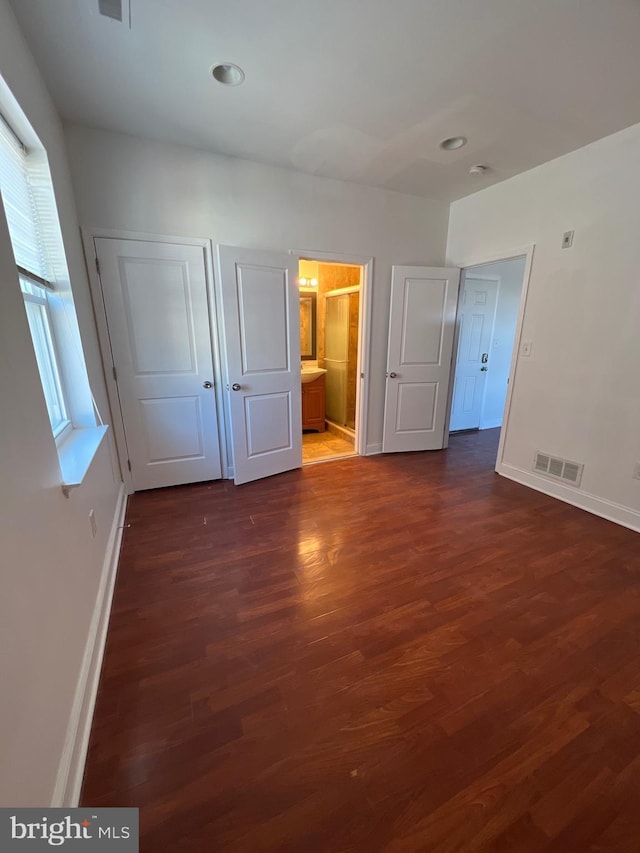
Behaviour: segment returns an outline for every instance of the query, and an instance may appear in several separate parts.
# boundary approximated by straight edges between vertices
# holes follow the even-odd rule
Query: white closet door
[[[287,254],[223,246],[218,249],[233,450],[234,480],[240,484],[302,466],[299,294],[297,283],[297,259]]]
[[[141,490],[221,478],[219,440],[214,390],[210,323],[204,250],[196,246],[118,239],[96,238],[95,243],[113,361],[116,370],[118,393],[134,490]]]

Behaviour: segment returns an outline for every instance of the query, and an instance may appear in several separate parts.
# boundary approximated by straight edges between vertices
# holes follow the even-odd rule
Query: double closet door
[[[110,400],[119,420],[117,432],[122,463],[130,472],[134,491],[221,478],[219,422],[214,381],[212,291],[207,272],[204,246],[96,237],[94,241],[104,314],[101,338],[105,367],[113,376]],[[234,482],[242,483],[302,466],[297,260],[286,253],[263,252],[231,247],[218,247],[222,335],[227,377],[224,390],[229,408]]]

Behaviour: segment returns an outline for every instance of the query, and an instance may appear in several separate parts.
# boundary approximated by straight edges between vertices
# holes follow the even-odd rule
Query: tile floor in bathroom
[[[303,464],[354,455],[355,454],[354,441],[325,429],[324,433],[310,432],[303,433],[302,450]]]

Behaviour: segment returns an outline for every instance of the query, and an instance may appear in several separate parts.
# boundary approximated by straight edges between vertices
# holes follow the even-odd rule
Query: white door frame
[[[487,256],[471,255],[453,260],[452,265],[459,266],[464,275],[471,268],[514,259],[520,257],[525,257],[525,264],[519,308],[510,367],[509,379],[495,468],[497,473],[502,473],[504,451],[509,424],[513,391],[517,377],[518,356],[520,351],[522,333],[535,248],[533,243],[513,249],[493,253]],[[451,409],[453,382],[452,378],[449,391],[449,414]],[[446,426],[448,436],[449,421]]]
[[[184,237],[93,227],[82,227],[81,231],[102,361],[122,479],[128,494],[134,493],[132,476],[127,465],[128,456],[124,423],[114,371],[107,320],[101,281],[97,269],[94,239],[98,238],[178,244],[201,247],[204,251],[207,294],[210,318],[210,328],[216,407],[223,478],[228,476],[227,438],[225,428],[225,419],[220,415],[223,410],[222,379],[215,291],[214,286],[212,245],[210,239]]]
[[[360,378],[356,398],[356,437],[355,450],[358,455],[365,456],[368,422],[369,372],[371,340],[371,325],[372,311],[371,302],[374,258],[342,253],[312,250],[290,249],[289,253],[298,257],[298,261],[303,260],[319,261],[323,263],[341,263],[362,267],[360,287],[360,302],[358,340],[357,374]]]

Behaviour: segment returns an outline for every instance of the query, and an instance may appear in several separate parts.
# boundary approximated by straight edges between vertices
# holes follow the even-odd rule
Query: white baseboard
[[[581,490],[572,488],[561,483],[557,483],[515,466],[502,463],[497,466],[496,471],[501,475],[512,480],[558,499],[603,518],[640,533],[640,512],[629,507],[624,506]]]
[[[480,424],[479,429],[482,430],[494,428],[501,427],[503,422],[502,418],[494,419],[495,420],[484,421]]]
[[[79,801],[104,651],[119,557],[127,499],[126,489],[122,483],[119,494],[109,537],[97,596],[91,621],[80,673],[77,684],[64,747],[51,804],[52,807],[76,807]]]
[[[382,453],[382,443],[376,443],[372,444],[367,444],[365,450],[365,456],[376,455]]]

